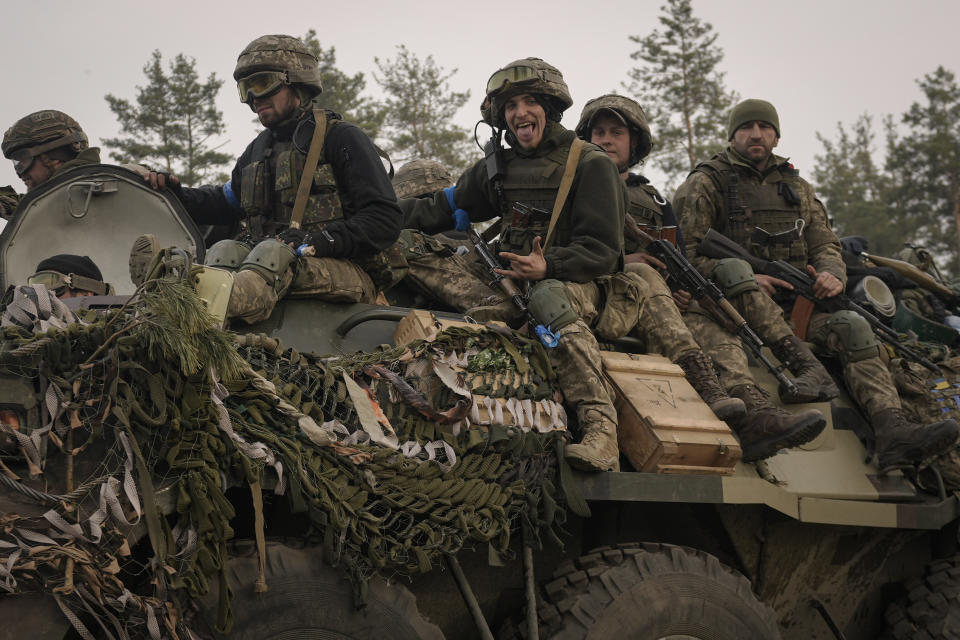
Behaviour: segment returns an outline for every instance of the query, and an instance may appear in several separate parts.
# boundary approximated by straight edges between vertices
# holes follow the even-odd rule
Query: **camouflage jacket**
[[[823,205],[817,198],[811,185],[801,178],[785,158],[773,155],[764,171],[759,171],[730,147],[698,166],[675,193],[674,205],[685,240],[687,254],[692,263],[706,276],[711,273],[717,261],[697,255],[697,249],[706,232],[712,228],[736,240],[753,253],[765,258],[788,259],[799,267],[810,264],[819,272],[829,272],[845,283],[846,273],[839,240],[831,228]],[[789,227],[788,231],[797,230],[789,248],[791,255],[762,255],[760,247],[741,238],[749,238],[755,227],[774,233],[783,232],[782,227]],[[739,188],[739,204],[744,209],[738,220],[732,220],[724,188],[727,178],[723,172],[736,172]],[[780,198],[783,202],[763,205],[751,201],[750,193],[788,193]],[[779,188],[781,183],[790,184],[790,189]],[[774,197],[764,196],[768,202],[778,199]]]
[[[652,231],[671,226],[679,227],[678,221],[671,203],[664,198],[645,176],[639,174],[629,173],[625,181],[629,196],[629,203],[627,212],[639,226],[652,235]],[[625,253],[629,254],[642,251],[639,242],[631,238],[629,232],[625,236]],[[678,227],[677,232],[677,244],[683,251],[683,242],[682,235]]]
[[[326,136],[321,162],[317,175],[332,177],[330,189],[334,188],[343,214],[322,227],[334,239],[317,257],[350,258],[368,258],[391,246],[399,236],[402,218],[391,183],[373,143],[357,126],[339,120]],[[294,121],[274,129],[266,129],[249,145],[237,161],[227,185],[180,189],[180,198],[191,217],[199,224],[226,225],[246,218],[251,214],[241,206],[241,196],[244,192],[244,168],[263,160],[264,150],[292,146],[308,150],[313,131],[312,116],[309,112],[303,117],[310,119],[307,125],[298,127],[302,121]],[[281,176],[275,170],[270,180],[265,180],[263,187],[274,192],[295,192],[299,181],[299,172],[294,168]],[[270,231],[274,233],[282,230],[291,215],[293,198],[283,206],[285,216],[273,221]],[[317,178],[312,193],[325,187],[317,184]],[[297,145],[290,145],[295,135]]]
[[[597,147],[588,143],[583,148],[572,186],[557,221],[552,245],[545,252],[547,277],[567,281],[588,282],[617,270],[622,252],[624,219],[627,199],[626,189],[613,162]],[[517,145],[503,151],[505,169],[504,188],[506,201],[519,200],[532,206],[551,210],[557,192],[546,190],[542,186],[559,183],[575,134],[556,123],[549,122],[539,147],[531,151],[524,151]],[[480,222],[501,216],[502,208],[495,187],[488,178],[485,160],[480,160],[460,176],[454,191],[456,205],[468,212],[472,222]],[[431,198],[403,200],[401,204],[405,214],[404,226],[436,234],[454,227],[452,213],[444,191],[439,191]],[[502,235],[514,244],[521,228],[509,213],[501,222]],[[537,167],[535,176],[525,168]]]

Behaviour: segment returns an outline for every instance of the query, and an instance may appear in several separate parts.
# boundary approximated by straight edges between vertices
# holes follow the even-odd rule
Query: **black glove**
[[[296,249],[304,244],[311,244],[311,235],[302,229],[289,228],[278,234],[277,239],[283,243],[292,245]]]

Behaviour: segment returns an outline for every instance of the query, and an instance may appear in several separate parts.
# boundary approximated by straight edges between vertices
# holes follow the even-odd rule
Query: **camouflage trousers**
[[[286,295],[290,297],[310,297],[332,302],[374,302],[377,294],[370,276],[354,263],[346,260],[327,258],[304,257],[297,260],[295,269],[287,269],[275,286],[254,270],[242,269],[236,272],[227,310],[227,318],[239,318],[251,325],[264,320],[270,316],[278,300]]]
[[[613,402],[614,395],[603,374],[600,347],[587,322],[596,318],[596,307],[594,303],[599,304],[600,294],[596,284],[565,283],[574,308],[587,314],[587,318],[582,317],[557,331],[558,346],[547,350],[552,365],[557,373],[560,387],[569,405],[575,407],[578,423],[582,426],[604,421],[617,425],[617,417]],[[424,292],[480,322],[514,320],[520,315],[513,302],[491,288],[468,259],[461,255],[430,251],[417,256],[407,256],[409,271],[406,279]]]
[[[830,327],[831,313],[813,313],[807,331],[807,340],[815,345],[820,353],[840,359],[843,364],[844,382],[852,397],[867,414],[872,416],[885,409],[900,408],[900,401],[892,378],[885,364],[881,359],[882,349],[876,356],[853,362],[848,361],[847,352],[840,337]],[[745,353],[737,337],[730,334],[708,312],[698,305],[693,305],[686,315],[687,322],[697,340],[720,369],[720,379],[726,390],[752,380]],[[761,291],[753,289],[730,300],[752,328],[767,345],[773,344],[794,333],[781,307],[771,298]]]
[[[686,324],[673,298],[669,287],[657,271],[651,266],[641,263],[626,264],[625,272],[636,278],[643,286],[644,296],[643,311],[636,326],[630,334],[644,341],[648,352],[664,356],[676,363],[683,355],[702,349]]]

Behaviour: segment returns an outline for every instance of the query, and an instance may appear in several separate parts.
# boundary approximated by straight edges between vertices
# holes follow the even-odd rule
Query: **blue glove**
[[[465,210],[457,208],[454,198],[454,186],[451,186],[443,190],[446,196],[448,204],[453,211],[452,217],[454,218],[455,224],[455,229],[459,231],[467,231],[470,227],[471,224],[468,212]]]

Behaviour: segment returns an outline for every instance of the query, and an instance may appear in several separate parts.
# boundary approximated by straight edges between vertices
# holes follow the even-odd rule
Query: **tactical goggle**
[[[532,66],[521,65],[498,70],[489,79],[487,83],[486,92],[488,96],[496,93],[502,90],[508,84],[523,84],[532,82],[540,79],[540,72]]]
[[[250,75],[237,81],[239,95],[242,102],[247,103],[253,99],[266,97],[275,92],[282,86],[289,83],[287,73],[282,71],[262,71]]]
[[[108,295],[110,286],[101,281],[75,274],[66,274],[49,270],[37,272],[27,279],[27,285],[43,285],[58,297],[64,293],[66,289],[90,291],[96,295]]]
[[[77,134],[73,133],[65,136],[56,138],[44,144],[32,147],[19,149],[9,152],[8,157],[13,161],[15,171],[20,179],[28,172],[36,158],[47,151],[74,143],[80,141],[81,137]]]

